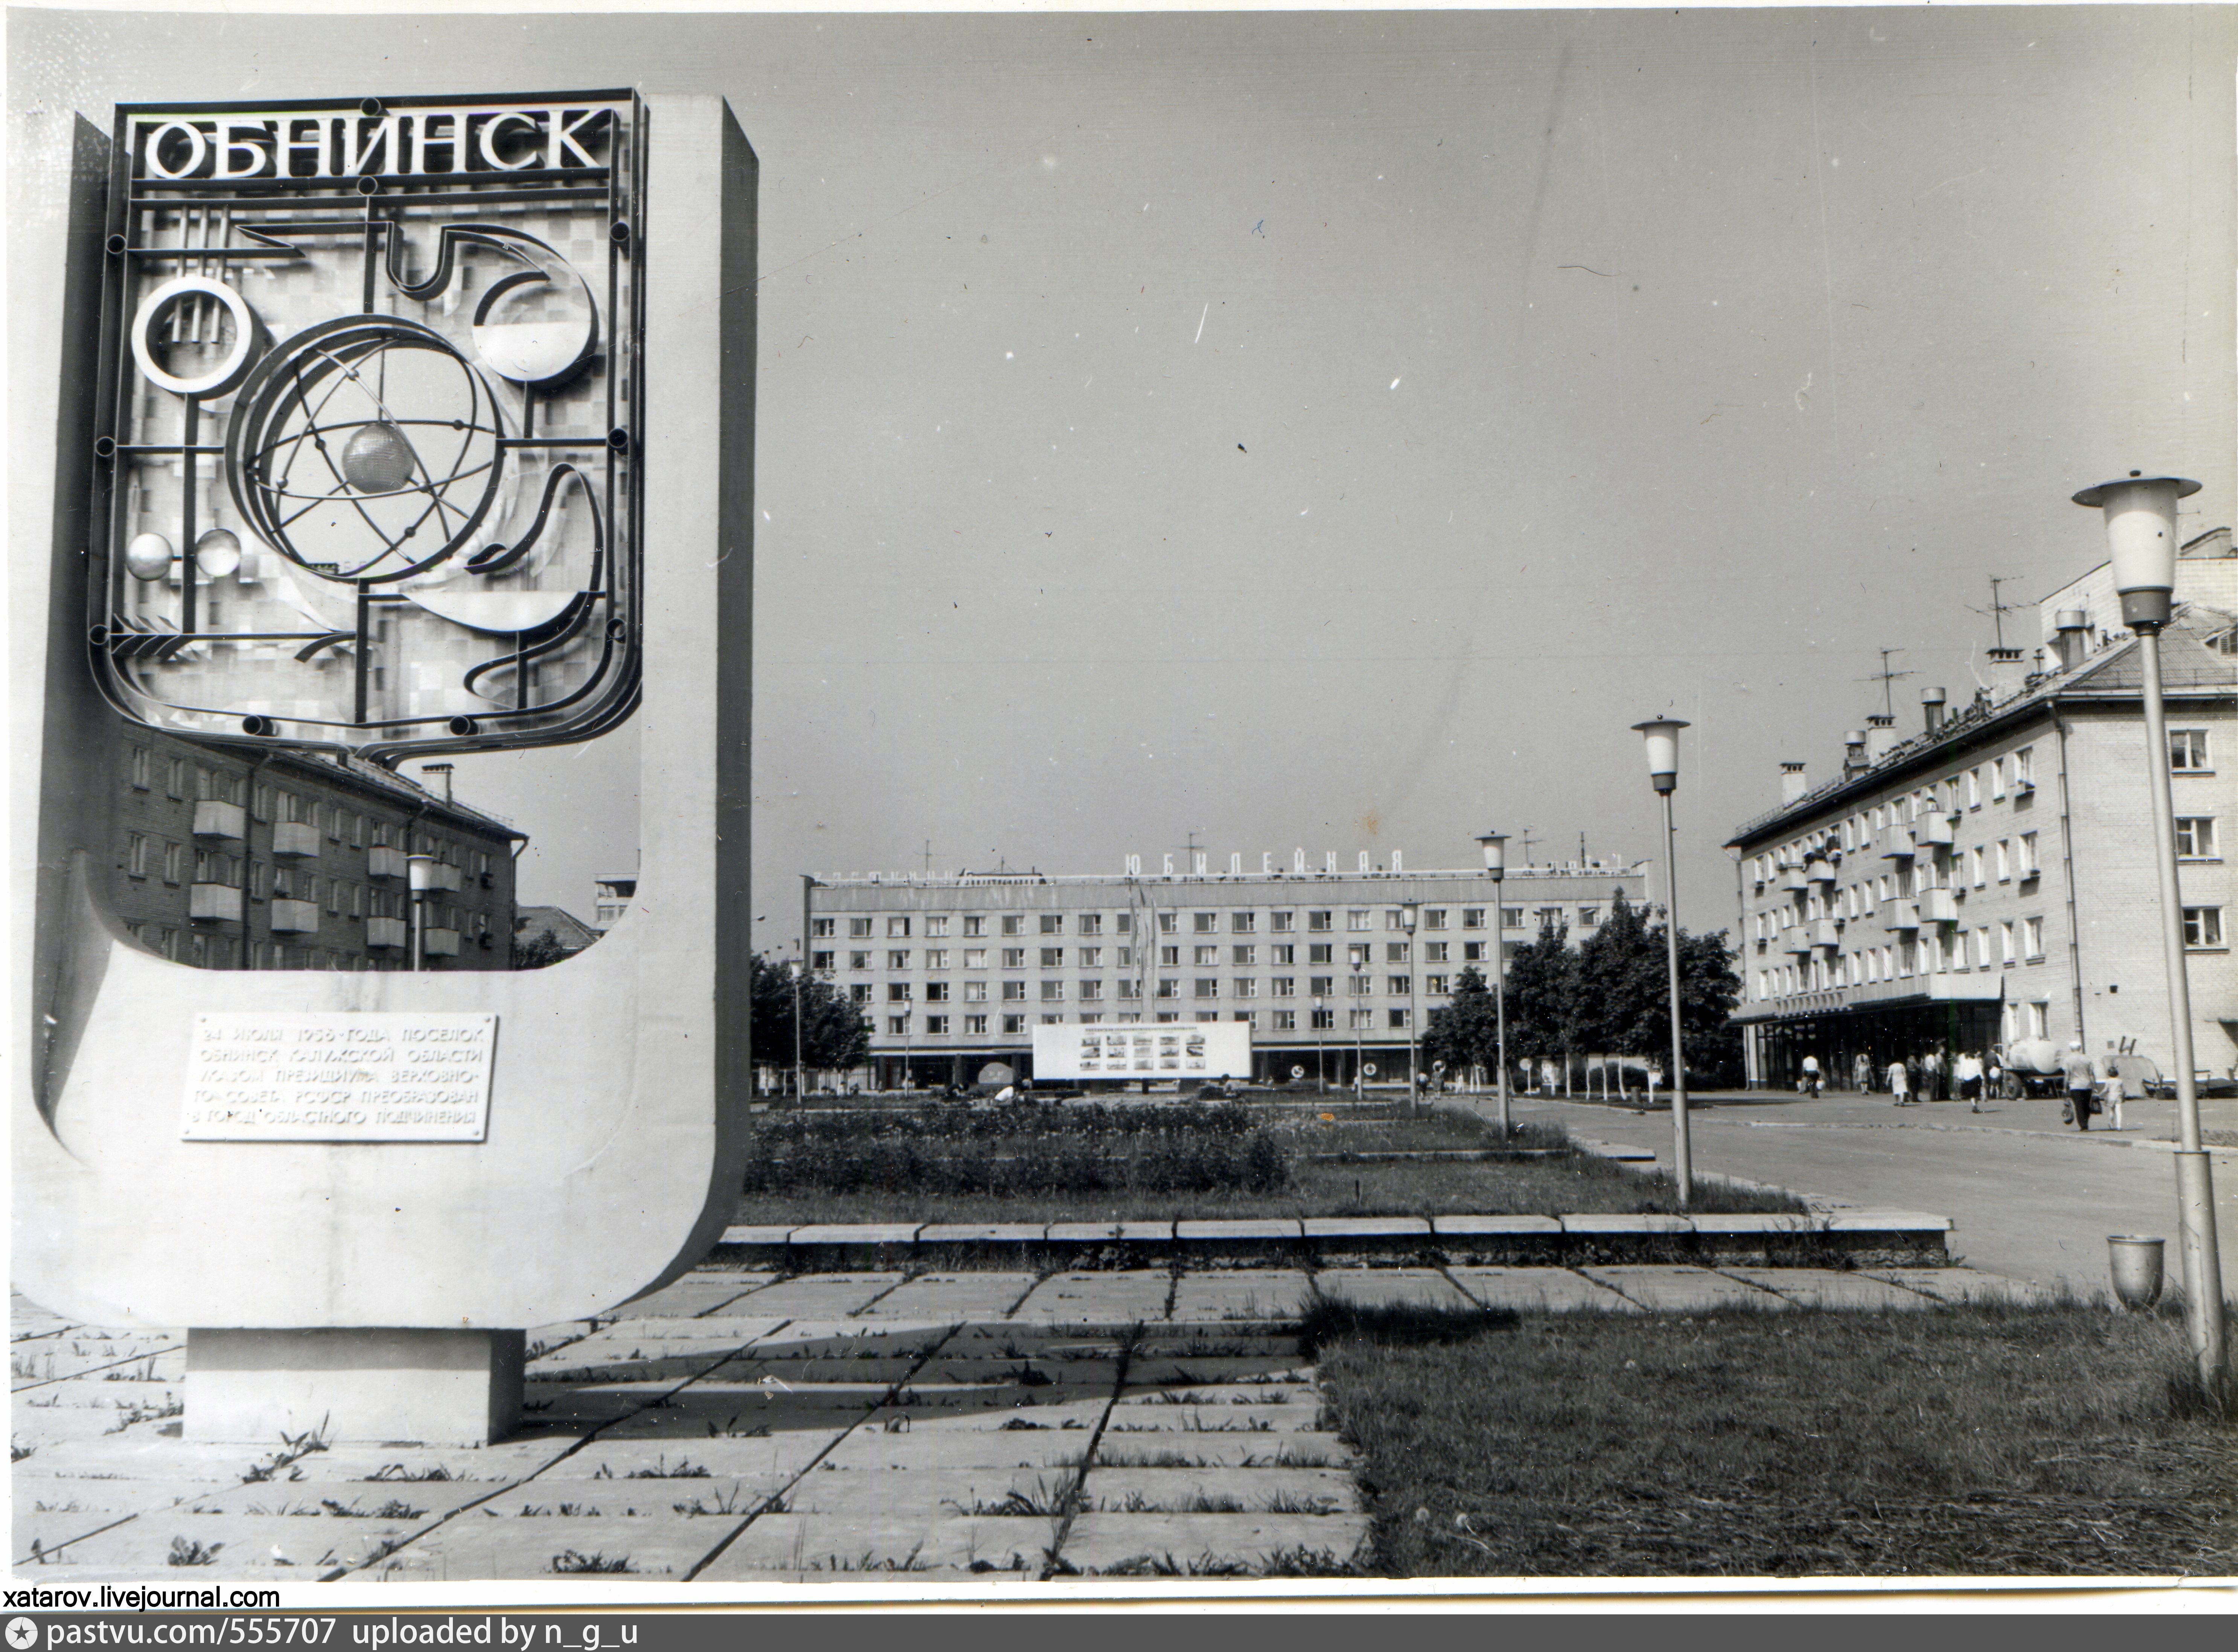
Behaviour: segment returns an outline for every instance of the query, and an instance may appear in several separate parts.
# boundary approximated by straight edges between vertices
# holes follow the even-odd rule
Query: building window
[[[1119,999],[1126,1001],[1139,1001],[1141,995],[1141,982],[1131,979],[1122,979],[1117,983],[1116,995]]]
[[[1334,951],[1334,943],[1309,943],[1308,954],[1308,963],[1315,965],[1328,965],[1333,963]]]
[[[1257,996],[1257,981],[1255,978],[1237,978],[1232,983],[1233,995],[1238,998]]]
[[[2003,800],[2006,792],[2006,759],[2000,757],[1993,760],[1990,766],[1991,777],[1991,786],[1990,794],[1992,800]]]
[[[1295,992],[1294,977],[1275,977],[1271,979],[1270,992],[1273,996],[1286,997],[1294,996]]]
[[[1399,931],[1406,927],[1404,912],[1399,909],[1387,909],[1385,928],[1388,931]]]
[[[163,879],[166,883],[175,885],[182,881],[182,846],[174,843],[166,843],[162,853]]]
[[[1082,1002],[1101,1001],[1102,995],[1102,982],[1099,979],[1083,979],[1078,984],[1078,997]]]
[[[945,937],[949,932],[949,918],[944,914],[926,917],[924,933],[929,938]]]
[[[1394,996],[1408,996],[1411,992],[1411,977],[1405,975],[1394,975],[1387,978],[1387,987],[1389,994]]]
[[[1319,1031],[1333,1030],[1334,1025],[1334,1011],[1329,1007],[1314,1008],[1310,1012],[1310,1019],[1313,1029]]]
[[[1083,969],[1095,969],[1102,967],[1101,961],[1102,947],[1082,947],[1077,950],[1078,966]]]
[[[1158,964],[1160,967],[1178,967],[1180,960],[1180,949],[1178,945],[1161,945],[1158,949]]]
[[[2043,955],[2043,921],[2040,917],[2029,917],[2022,920],[2022,950],[2023,957],[2031,961],[2041,961]]]
[[[1410,1024],[1410,1011],[1402,1005],[1387,1009],[1387,1025],[1393,1029],[1407,1029]]]
[[[1294,1010],[1277,1010],[1273,1012],[1272,1030],[1278,1032],[1294,1031],[1296,1025]]]
[[[1596,928],[1599,923],[1598,907],[1582,905],[1578,911],[1578,923],[1580,929]],[[1818,898],[1813,897],[1814,903]]]
[[[1193,914],[1194,932],[1200,934],[1207,934],[1216,932],[1218,916],[1217,912],[1199,912]]]
[[[136,745],[129,747],[129,785],[137,790],[149,790],[151,780],[151,753],[149,748]]]
[[[2010,920],[1998,925],[2002,961],[2009,966],[2015,962],[2016,956],[2015,926]]]
[[[1024,932],[1023,915],[1016,913],[1003,915],[1001,920],[1001,933],[1006,937],[1022,936]]]
[[[849,952],[849,969],[853,970],[868,970],[871,966],[871,953],[866,951],[857,950]]]
[[[989,1031],[989,1016],[983,1013],[964,1016],[964,1031],[969,1035],[984,1036]]]
[[[1294,913],[1289,911],[1276,911],[1270,913],[1270,930],[1276,933],[1288,933],[1293,932]]]
[[[1356,932],[1367,931],[1370,927],[1371,912],[1364,910],[1352,910],[1347,912],[1347,931]]]
[[[848,988],[849,1000],[857,1005],[867,1005],[871,999],[871,985],[867,983],[851,983]]]
[[[1178,980],[1171,978],[1162,978],[1157,980],[1155,990],[1155,997],[1161,999],[1170,999],[1178,998]]]
[[[891,970],[905,970],[910,968],[910,952],[906,950],[890,950],[888,955],[888,968]]]
[[[2029,1033],[2032,1038],[2042,1039],[2049,1037],[2049,1000],[2036,1000],[2026,1005]]]
[[[1402,942],[1387,943],[1387,963],[1407,963],[1411,961],[1409,944]]]
[[[1040,968],[1062,968],[1063,960],[1063,948],[1045,946],[1039,949]]]
[[[1334,977],[1325,976],[1309,977],[1309,989],[1312,994],[1318,997],[1332,996],[1334,992]]]
[[[929,1035],[945,1034],[949,1030],[949,1016],[943,1014],[930,1014],[926,1018],[926,1032]]]
[[[889,1035],[907,1037],[910,1030],[910,1017],[905,1014],[889,1016],[887,1019]]]
[[[186,795],[188,763],[182,758],[172,758],[166,760],[165,766],[167,795],[174,799],[182,799]]]
[[[872,920],[870,917],[851,917],[849,920],[849,934],[851,939],[867,939],[873,933]]]
[[[1003,1015],[1003,1032],[1006,1034],[1019,1034],[1025,1031],[1026,1021],[1023,1014],[1012,1013]]]
[[[1374,1025],[1373,1008],[1355,1007],[1350,1010],[1348,1018],[1351,1030],[1361,1031],[1372,1030]]]
[[[1177,932],[1177,914],[1169,911],[1156,913],[1156,928],[1160,934],[1170,935]]]
[[[1101,914],[1094,913],[1080,914],[1078,932],[1084,937],[1102,935],[1102,919]]]
[[[1063,913],[1043,913],[1038,915],[1039,933],[1045,935],[1062,934],[1064,928]]]
[[[1333,926],[1333,913],[1328,911],[1314,911],[1308,913],[1308,927],[1310,932],[1329,932]]]
[[[2018,876],[2023,880],[2036,878],[2040,872],[2037,847],[2038,833],[2028,833],[2020,835],[2016,841]]]
[[[1278,944],[1270,947],[1270,962],[1277,965],[1287,966],[1295,965],[1294,945],[1291,944]]]
[[[963,984],[963,998],[966,1002],[984,1003],[987,998],[987,983],[983,980],[971,980]]]
[[[812,951],[811,956],[811,970],[827,974],[833,972],[836,953],[831,951]]]
[[[1505,929],[1521,929],[1525,927],[1525,913],[1523,908],[1501,908],[1500,926]]]
[[[1996,872],[1996,881],[2003,883],[2010,880],[2010,844],[2009,839],[1999,839],[1995,846]]]
[[[1966,805],[1969,809],[1979,809],[1982,800],[1982,768],[1977,766],[1968,771],[1965,782]]]
[[[1193,950],[1193,963],[1198,966],[1208,967],[1217,965],[1218,948],[1216,945],[1196,945]]]
[[[1463,961],[1468,963],[1480,962],[1485,960],[1486,943],[1480,941],[1468,941],[1463,943]]]
[[[1424,909],[1422,915],[1423,926],[1427,931],[1440,931],[1446,929],[1449,914],[1447,909]]]
[[[967,938],[983,937],[984,933],[984,918],[980,915],[966,915],[962,920],[963,936]]]
[[[1219,995],[1217,978],[1195,978],[1193,982],[1193,995],[1199,999],[1216,998]]]
[[[1232,964],[1237,967],[1256,966],[1256,946],[1246,945],[1238,945],[1232,947]]]
[[[1006,1002],[1023,1002],[1026,998],[1026,983],[1022,980],[1006,980],[1002,985],[1002,999]]]
[[[911,935],[910,919],[906,916],[895,915],[887,919],[886,932],[888,938],[908,938]]]
[[[963,950],[963,967],[967,969],[983,969],[988,966],[989,950],[982,948]]]
[[[2215,820],[2213,817],[2177,817],[2174,821],[2176,852],[2180,858],[2202,859],[2215,859]]]
[[[127,869],[129,876],[136,879],[143,879],[148,875],[149,862],[149,839],[142,833],[133,833],[128,836]]]
[[[1121,935],[1131,935],[1134,932],[1131,912],[1121,912],[1115,915],[1113,928],[1115,933]]]
[[[1248,910],[1238,910],[1231,912],[1231,932],[1238,934],[1248,934],[1255,932],[1255,912]]]
[[[1348,978],[1348,994],[1356,997],[1369,995],[1372,991],[1372,979],[1364,975],[1353,975]]]
[[[889,982],[888,986],[888,999],[890,1003],[907,1002],[912,998],[912,984],[906,982]]]
[[[2168,732],[2170,770],[2180,772],[2207,772],[2210,770],[2208,729],[2172,729]]]
[[[2221,911],[2220,906],[2197,906],[2182,908],[2182,921],[2185,945],[2189,948],[2220,948],[2224,945]]]
[[[930,982],[926,984],[925,998],[928,1002],[946,1002],[950,997],[950,985],[945,982]]]
[[[1002,965],[1004,969],[1023,969],[1026,965],[1026,949],[1020,947],[1007,947],[1001,950]]]

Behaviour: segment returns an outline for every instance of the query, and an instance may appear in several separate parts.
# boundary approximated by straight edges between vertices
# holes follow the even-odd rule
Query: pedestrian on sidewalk
[[[1906,1062],[1901,1056],[1890,1065],[1887,1076],[1895,1106],[1901,1107],[1910,1105],[1910,1074]]]
[[[1918,1099],[1923,1101],[1937,1101],[1943,1098],[1943,1074],[1942,1057],[1939,1051],[1930,1049],[1922,1058]]]
[[[2123,1129],[2123,1081],[2116,1062],[2116,1045],[2110,1038],[2106,1044],[2105,1052],[2099,1058],[2099,1111],[2109,1118],[2110,1129]]]
[[[1803,1057],[1801,1065],[1801,1080],[1798,1087],[1802,1092],[1815,1099],[1823,1095],[1823,1081],[1820,1065],[1816,1055],[1807,1053]]]
[[[1859,1095],[1870,1093],[1872,1086],[1873,1065],[1867,1052],[1861,1051],[1855,1055],[1852,1065],[1853,1087]]]
[[[2062,1064],[2068,1093],[2068,1102],[2063,1114],[2063,1122],[2073,1122],[2079,1131],[2088,1132],[2097,1080],[2096,1065],[2084,1051],[2081,1038],[2071,1039]]]
[[[1983,1069],[1981,1058],[1970,1051],[1963,1051],[1957,1058],[1954,1070],[1960,1098],[1969,1101],[1971,1111],[1977,1114],[1982,1111],[1981,1099],[1983,1079]]]

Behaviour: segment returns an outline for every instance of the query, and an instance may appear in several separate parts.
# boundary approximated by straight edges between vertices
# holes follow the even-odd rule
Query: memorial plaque
[[[182,1139],[213,1141],[481,1141],[485,1138],[497,1018],[494,1013],[201,1013],[195,1018],[182,1116]]]

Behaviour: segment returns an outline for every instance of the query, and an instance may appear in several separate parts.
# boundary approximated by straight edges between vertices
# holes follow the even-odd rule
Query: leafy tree
[[[1508,1048],[1511,1060],[1563,1062],[1576,1045],[1576,955],[1567,945],[1566,925],[1547,923],[1534,941],[1520,945],[1506,964],[1506,994],[1508,1016]]]
[[[549,926],[528,940],[516,940],[513,951],[513,967],[517,970],[540,968],[562,961],[568,955]]]
[[[1433,1009],[1423,1035],[1422,1050],[1425,1061],[1444,1061],[1449,1072],[1476,1066],[1495,1069],[1500,1051],[1498,1011],[1493,992],[1481,972],[1471,965],[1459,975],[1448,1003]]]
[[[1633,906],[1619,892],[1606,921],[1578,948],[1576,1047],[1592,1052],[1646,1058],[1668,1050],[1669,1028],[1667,975],[1662,932],[1649,925],[1649,909]]]
[[[838,988],[810,971],[799,981],[801,1058],[805,1067],[827,1070],[848,1068],[860,1064],[868,1053],[871,1024]],[[795,964],[773,963],[755,953],[752,960],[751,1032],[756,1059],[780,1068],[791,1065],[794,1048]]]

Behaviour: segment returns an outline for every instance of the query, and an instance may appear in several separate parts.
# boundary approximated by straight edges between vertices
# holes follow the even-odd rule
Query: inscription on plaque
[[[485,1138],[497,1018],[494,1013],[270,1013],[202,1012],[196,1017],[182,1116],[182,1139],[241,1141],[481,1141]]]

